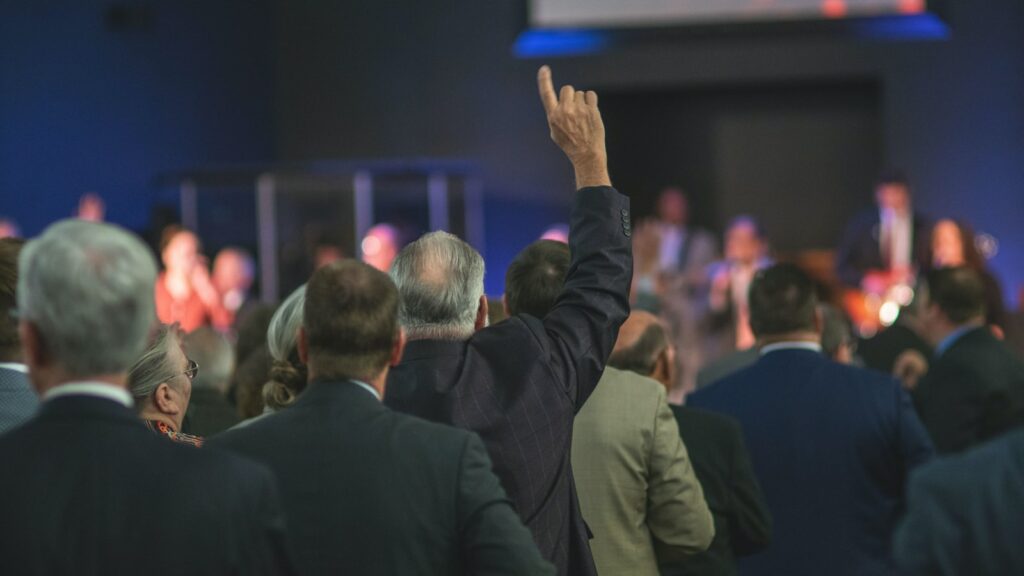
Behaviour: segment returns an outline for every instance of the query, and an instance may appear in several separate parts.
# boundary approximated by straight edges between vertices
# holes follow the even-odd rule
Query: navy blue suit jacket
[[[570,453],[574,416],[597,386],[621,325],[629,313],[628,295],[632,274],[631,229],[628,198],[607,187],[581,189],[577,194],[570,225],[571,262],[563,291],[544,320],[521,314],[479,332],[465,342],[419,340],[408,343],[402,362],[389,373],[385,402],[396,410],[475,431],[483,439],[501,482],[546,559],[554,563],[560,574],[596,574],[571,472]]]
[[[688,404],[728,414],[740,422],[752,458],[754,470],[774,521],[773,542],[766,551],[740,561],[741,575],[869,576],[893,572],[890,543],[895,522],[902,507],[905,480],[911,468],[933,457],[934,449],[907,395],[889,376],[838,364],[813,351],[792,349],[769,352],[752,366],[692,395]]]
[[[893,553],[906,576],[999,576],[1024,574],[1024,548],[1021,544],[1024,526],[1021,504],[1024,500],[1024,430],[1018,430],[958,456],[943,458],[918,470],[912,475],[908,489],[908,513],[897,532]]]

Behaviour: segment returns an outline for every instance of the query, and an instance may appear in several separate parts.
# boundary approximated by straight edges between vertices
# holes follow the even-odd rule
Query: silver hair
[[[484,292],[484,262],[479,253],[468,244],[452,234],[441,231],[426,234],[403,249],[393,262],[390,274],[400,293],[399,321],[410,339],[426,339],[465,340],[473,335],[481,296]]]
[[[144,407],[147,400],[162,383],[166,383],[177,386],[178,376],[185,377],[180,369],[171,362],[170,355],[173,346],[181,346],[176,326],[160,325],[156,330],[149,345],[138,358],[129,371],[128,386],[129,390],[136,402],[136,407],[140,409]]]
[[[267,344],[272,358],[277,361],[287,362],[296,346],[298,330],[302,325],[306,292],[306,285],[304,284],[291,293],[273,314],[267,332]]]
[[[225,337],[210,327],[204,326],[186,335],[184,339],[184,347],[189,358],[198,363],[199,371],[192,383],[194,388],[209,388],[217,390],[222,393],[226,392],[235,366],[235,353],[231,345]]]
[[[156,275],[156,263],[151,253],[141,241],[125,230],[112,225],[76,220],[64,220],[48,227],[40,237],[28,243],[20,254],[17,295],[19,316],[37,329],[45,346],[57,363],[70,376],[80,378],[125,372],[145,349],[148,332],[155,322],[154,287]]]

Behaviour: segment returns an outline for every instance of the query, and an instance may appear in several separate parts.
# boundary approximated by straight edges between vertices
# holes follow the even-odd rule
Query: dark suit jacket
[[[739,561],[741,575],[869,576],[892,573],[890,542],[897,515],[902,506],[905,478],[912,468],[933,456],[933,448],[908,396],[893,379],[882,374],[834,363],[815,351],[790,349],[768,353],[752,366],[690,396],[689,405],[719,411],[737,419],[742,427],[755,471],[773,519],[772,545],[764,552]]]
[[[486,445],[496,471],[522,519],[531,530],[545,558],[553,562],[560,574],[595,574],[586,528],[581,516],[570,465],[573,418],[597,385],[621,324],[629,313],[628,294],[632,274],[631,229],[629,222],[629,199],[610,188],[589,188],[578,191],[570,225],[571,263],[563,290],[550,313],[543,320],[521,314],[479,332],[466,342],[422,340],[409,342],[402,363],[390,372],[385,402],[395,409],[478,432]]]
[[[311,384],[291,407],[210,439],[208,445],[225,447],[267,464],[278,477],[297,568],[303,575],[351,574],[368,575],[553,574],[553,569],[542,560],[530,536],[510,506],[478,438],[470,433],[387,410],[370,392],[351,382],[323,382]]]
[[[0,435],[26,422],[35,415],[39,405],[39,399],[31,384],[27,375],[21,372],[6,368],[0,368]]]
[[[678,566],[663,567],[661,574],[677,576],[723,576],[736,574],[735,557],[748,555],[764,549],[771,542],[772,522],[764,497],[757,482],[739,425],[734,419],[711,412],[687,407],[671,406],[683,439],[689,451],[695,472],[704,490],[705,497],[714,519],[715,537],[709,549],[688,559]]]
[[[1024,499],[1024,431],[1016,431],[963,454],[941,459],[916,471],[911,478],[908,490],[908,512],[897,532],[894,542],[894,555],[905,576],[1003,576],[1024,574],[1024,547],[1020,544],[1024,529],[1024,518],[1020,506]]]
[[[858,288],[866,272],[886,268],[880,245],[880,213],[876,207],[862,212],[853,218],[846,229],[836,254],[837,275],[842,282],[851,287]],[[912,227],[913,242],[911,262],[919,271],[928,270],[931,262],[931,224],[922,215],[914,213]]]
[[[202,437],[212,436],[230,428],[240,421],[236,410],[218,390],[207,388],[197,388],[193,387],[191,396],[186,414],[182,426],[182,432]]]
[[[0,555],[4,574],[98,576],[117,574],[184,575],[291,574],[285,549],[284,522],[271,473],[266,468],[229,454],[178,445],[148,431],[132,411],[110,400],[87,396],[64,396],[43,403],[39,416],[20,428],[0,438],[0,459],[8,472],[0,474]]]
[[[1001,434],[1014,427],[1024,424],[1024,364],[1001,342],[995,338],[987,327],[980,327],[964,334],[947,350],[933,361],[928,373],[921,381],[914,394],[918,410],[940,453],[958,452]]]

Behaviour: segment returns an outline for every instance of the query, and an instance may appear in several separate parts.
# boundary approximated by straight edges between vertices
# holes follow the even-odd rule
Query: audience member
[[[898,376],[905,371],[906,360],[908,353],[912,353],[923,360],[926,368],[927,358],[931,357],[933,351],[925,336],[925,329],[922,319],[922,295],[919,289],[910,303],[901,309],[895,323],[872,336],[859,342],[858,351],[865,367]]]
[[[842,364],[854,364],[857,345],[853,335],[852,326],[843,311],[829,304],[818,304],[819,313],[822,319],[821,344],[823,354],[828,358]]]
[[[225,337],[209,327],[202,327],[184,337],[184,351],[201,368],[192,380],[192,391],[188,408],[183,423],[182,431],[188,434],[203,437],[214,435],[235,425],[239,420],[236,409],[226,399],[227,389],[235,367],[234,351]]]
[[[393,225],[386,223],[379,223],[369,229],[360,244],[360,252],[364,262],[383,272],[387,272],[390,268],[391,264],[401,247],[402,242],[398,229]]]
[[[658,561],[684,557],[706,549],[713,535],[712,521],[700,484],[695,476],[671,412],[665,399],[666,390],[656,382],[635,373],[606,368],[598,386],[576,417],[573,428],[572,465],[582,511],[593,534],[592,547],[596,566],[600,574],[658,575]],[[542,319],[553,308],[562,290],[571,259],[568,245],[559,242],[543,240],[533,243],[517,255],[506,274],[506,305],[509,315],[526,314]],[[661,554],[655,555],[654,541],[662,545]]]
[[[551,135],[575,167],[577,190],[571,221],[570,245],[573,258],[562,294],[544,320],[522,313],[486,330],[487,307],[483,289],[484,262],[478,253],[464,242],[447,233],[431,233],[403,248],[390,269],[401,295],[400,320],[410,339],[406,357],[389,375],[387,403],[395,409],[478,432],[489,450],[494,466],[519,515],[530,528],[543,556],[555,565],[560,575],[592,575],[595,570],[570,466],[573,418],[596,387],[620,325],[627,315],[631,268],[629,200],[610,187],[602,122],[595,94],[563,86],[560,98],[554,91],[549,70],[545,65],[538,74],[541,98],[547,115]]]
[[[755,553],[769,544],[771,536],[771,518],[751,466],[739,424],[733,419],[714,413],[687,407],[671,405],[670,407],[700,483],[714,522],[714,538],[707,551],[688,558],[682,562],[663,562],[661,574],[696,576],[731,575],[736,573],[735,558]],[[609,371],[617,368],[653,378],[667,389],[674,380],[670,370],[674,365],[672,344],[662,321],[644,311],[634,311],[622,326],[615,350],[609,360]]]
[[[635,238],[635,294],[637,307],[657,313],[668,323],[676,339],[675,346],[678,352],[676,372],[679,379],[675,386],[681,394],[694,388],[697,370],[703,361],[702,338],[707,309],[704,299],[709,280],[707,273],[708,268],[719,256],[718,242],[710,232],[691,225],[689,198],[680,188],[670,187],[660,191],[657,202],[657,220],[639,225]]]
[[[876,208],[864,211],[850,222],[843,236],[836,254],[837,275],[844,284],[870,294],[882,295],[895,285],[914,285],[914,274],[927,270],[930,263],[930,225],[924,217],[913,210],[910,184],[904,174],[891,169],[878,179],[875,189]]]
[[[929,339],[935,346],[935,356],[927,373],[915,389],[914,396],[916,406],[940,453],[957,452],[1004,433],[1010,429],[1024,423],[1024,364],[997,339],[985,324],[984,285],[976,272],[967,266],[934,270],[926,276],[924,322]]]
[[[10,218],[0,217],[0,239],[9,238],[15,238],[20,237],[20,230],[16,222]]]
[[[263,394],[273,364],[273,360],[266,345],[264,345],[249,355],[236,369],[232,379],[236,409],[241,422],[235,426],[243,425],[246,421],[264,414],[266,410]]]
[[[27,374],[28,370],[23,359],[17,321],[14,317],[3,312],[13,310],[16,306],[16,292],[18,276],[18,260],[24,241],[19,238],[0,238],[0,435],[28,420],[35,414],[39,404],[38,397],[32,389]]]
[[[963,222],[950,219],[942,219],[935,223],[931,234],[932,267],[937,268],[967,266],[976,272],[981,280],[984,288],[984,298],[986,313],[985,320],[988,325],[997,327],[1000,331],[1006,328],[1007,316],[1002,287],[999,281],[988,268],[985,257],[977,247],[974,230]]]
[[[187,358],[182,348],[179,332],[175,326],[160,325],[151,338],[151,343],[129,370],[128,387],[139,415],[149,429],[173,441],[196,447],[202,446],[202,438],[181,432],[182,422],[189,405],[192,389],[192,381],[200,369],[195,361]]]
[[[101,196],[93,192],[88,192],[81,196],[78,204],[75,217],[82,220],[93,222],[105,222],[105,212],[106,206]]]
[[[0,554],[5,574],[134,574],[174,575],[291,574],[284,541],[283,520],[271,474],[266,468],[230,455],[186,448],[151,434],[131,410],[132,398],[126,388],[129,366],[143,353],[154,316],[153,292],[157,266],[145,245],[117,227],[70,219],[56,224],[26,246],[20,257],[18,308],[24,353],[33,384],[44,400],[38,417],[0,438],[0,457],[13,473],[0,474]]]
[[[831,362],[820,352],[821,324],[813,282],[795,266],[780,264],[758,273],[750,288],[751,326],[757,338],[762,357],[753,365],[691,395],[689,405],[725,413],[739,420],[752,455],[754,469],[774,520],[773,543],[766,551],[741,561],[742,574],[818,575],[824,572],[835,576],[891,573],[890,541],[896,517],[903,505],[904,482],[909,470],[932,457],[933,447],[906,393],[891,378],[866,370]]]
[[[323,267],[309,281],[298,345],[300,360],[309,367],[309,387],[288,410],[275,413],[245,428],[230,431],[210,441],[268,464],[277,474],[290,524],[291,542],[301,573],[312,575],[353,571],[362,574],[546,574],[554,572],[541,558],[533,542],[507,500],[477,435],[390,411],[379,401],[385,390],[388,371],[401,357],[406,340],[398,325],[399,293],[386,275],[365,264],[350,260]]]
[[[255,278],[255,263],[251,255],[243,249],[232,247],[227,247],[218,252],[213,262],[212,283],[219,296],[222,314],[218,315],[216,328],[222,332],[227,332],[235,327],[237,321],[249,308],[255,304],[251,299],[250,291]]]
[[[268,380],[263,389],[264,404],[269,412],[280,410],[293,403],[300,393],[305,389],[308,377],[306,365],[300,360],[298,353],[297,338],[302,325],[306,296],[306,286],[302,285],[291,293],[278,308],[271,320],[267,330],[267,343],[272,362]]]
[[[187,333],[207,324],[222,325],[226,322],[224,310],[220,303],[220,297],[210,279],[205,263],[199,255],[199,241],[193,233],[180,227],[172,226],[164,231],[161,247],[161,257],[166,270],[157,278],[155,293],[157,317],[165,324],[177,324]]]
[[[719,335],[713,339],[719,341],[718,350],[706,355],[709,359],[715,359],[733,351],[752,348],[755,339],[750,327],[748,297],[749,287],[757,271],[771,264],[766,234],[757,220],[750,216],[739,216],[730,223],[725,235],[724,260],[713,264],[709,270],[711,282],[708,298],[712,334]]]
[[[1000,576],[1024,573],[1024,549],[1019,540],[1024,531],[1024,516],[1019,509],[1024,497],[1024,430],[1018,430],[962,454],[943,458],[920,468],[911,476],[908,489],[907,515],[898,528],[894,542],[894,554],[902,576]]]

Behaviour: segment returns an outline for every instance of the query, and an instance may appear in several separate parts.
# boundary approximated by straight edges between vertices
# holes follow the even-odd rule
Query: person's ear
[[[22,360],[28,368],[31,381],[35,389],[37,394],[41,395],[45,391],[38,388],[37,381],[32,375],[40,373],[47,363],[47,356],[44,343],[36,326],[28,321],[22,320],[19,323],[18,329],[22,350]]]
[[[670,390],[674,371],[672,366],[673,361],[666,347],[658,356],[655,362],[654,369],[650,377],[660,383],[666,388],[666,393]]]
[[[507,293],[502,295],[502,303],[504,314],[505,316],[510,318],[512,315],[508,303]]]
[[[485,294],[481,295],[478,307],[477,316],[474,325],[474,330],[478,331],[488,326],[488,302]]]
[[[170,415],[177,415],[182,411],[176,399],[173,389],[166,383],[160,383],[153,394],[153,398],[154,406],[162,413]]]
[[[308,365],[308,341],[306,332],[304,327],[300,327],[297,334],[296,344],[298,357],[300,362],[305,365]]]
[[[391,353],[390,362],[389,362],[392,367],[396,366],[400,363],[407,342],[407,338],[404,329],[399,328],[397,337],[394,342]]]

